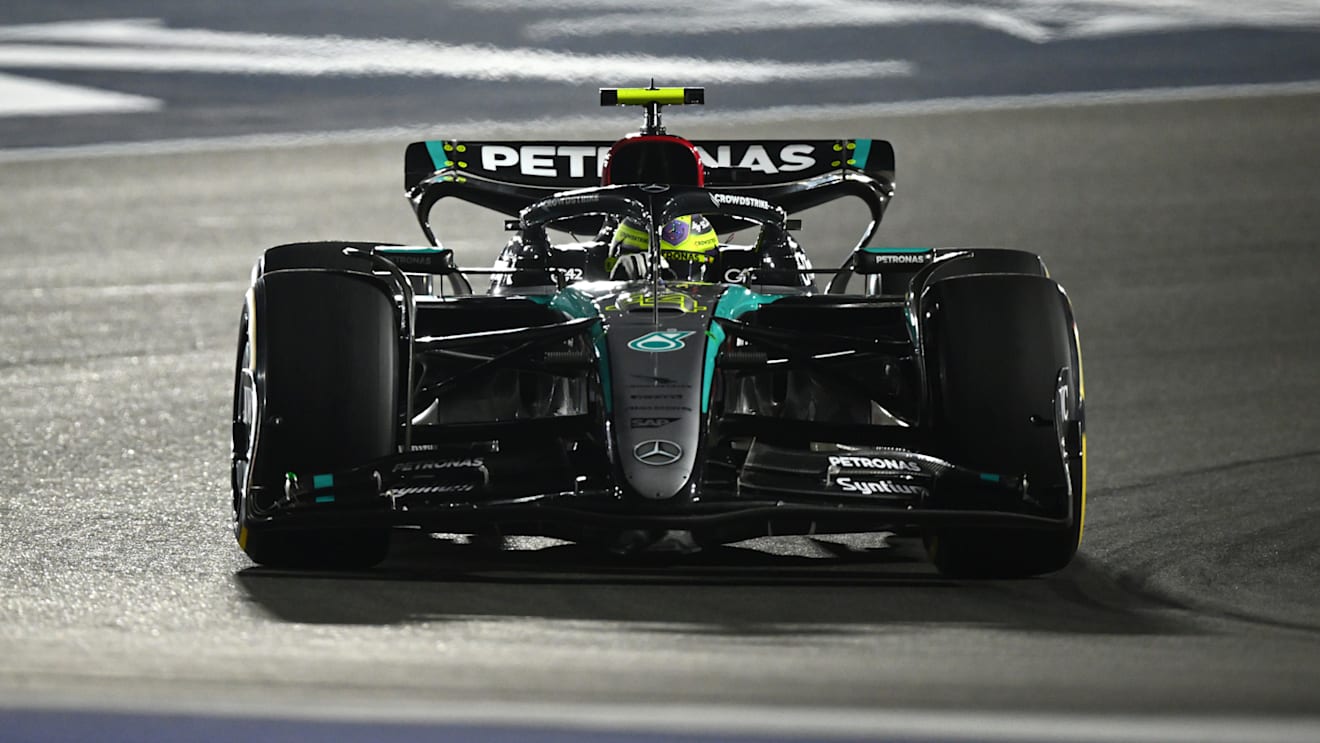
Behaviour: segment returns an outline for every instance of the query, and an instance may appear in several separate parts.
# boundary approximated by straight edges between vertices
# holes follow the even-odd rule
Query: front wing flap
[[[981,472],[956,465],[935,457],[893,447],[862,448],[856,447],[826,452],[805,451],[755,444],[750,449],[738,481],[740,492],[759,492],[783,496],[820,497],[847,502],[883,503],[906,508],[930,507],[942,494],[961,501],[965,493],[978,493],[984,502],[1009,506],[1030,501],[1025,477]]]

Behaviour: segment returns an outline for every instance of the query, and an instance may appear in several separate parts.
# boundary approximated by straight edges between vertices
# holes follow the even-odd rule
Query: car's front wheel
[[[1083,414],[1080,360],[1069,302],[1055,282],[1040,276],[982,274],[946,279],[929,285],[922,302],[925,329],[926,367],[931,406],[930,426],[941,454],[950,461],[989,473],[1024,475],[1041,516],[1072,517],[1067,527],[1056,529],[976,528],[932,530],[924,536],[929,557],[942,573],[962,577],[1022,577],[1058,571],[1070,562],[1080,542],[1085,506],[1085,482],[1082,457]]]
[[[364,461],[395,453],[398,423],[399,367],[398,323],[393,300],[381,283],[372,276],[320,270],[287,270],[259,276],[248,296],[241,321],[235,379],[233,427],[233,483],[236,538],[247,555],[261,565],[296,568],[363,568],[381,562],[388,552],[390,532],[386,527],[306,528],[270,516],[282,494],[287,471],[307,475],[334,472]]]

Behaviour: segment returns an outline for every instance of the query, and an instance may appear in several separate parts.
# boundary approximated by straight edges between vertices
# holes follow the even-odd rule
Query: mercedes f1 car
[[[691,141],[665,132],[661,106],[705,102],[702,88],[601,89],[601,105],[639,105],[646,112],[643,130],[615,142],[434,140],[411,144],[405,158],[405,191],[429,244],[421,247],[355,241],[282,244],[259,257],[242,312],[234,390],[232,484],[236,539],[256,563],[292,567],[370,567],[385,558],[394,528],[472,535],[542,535],[628,552],[678,542],[692,549],[766,536],[887,531],[921,538],[934,565],[944,574],[974,577],[1026,576],[1056,571],[1070,562],[1081,538],[1085,506],[1085,438],[1081,358],[1071,304],[1037,255],[1007,249],[880,247],[869,244],[894,193],[894,149],[882,139]],[[509,236],[492,267],[461,268],[430,214],[443,199],[457,199],[505,214]],[[790,215],[841,198],[860,198],[871,218],[839,269],[814,269],[795,234],[801,223]],[[715,231],[709,249],[689,254],[674,247],[674,223],[683,221]],[[625,224],[643,237],[626,252],[612,238]]]

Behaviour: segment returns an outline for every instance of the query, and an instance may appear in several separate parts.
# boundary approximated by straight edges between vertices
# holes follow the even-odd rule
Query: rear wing
[[[433,205],[443,198],[454,197],[515,217],[524,207],[555,192],[599,186],[606,157],[615,142],[595,141],[492,141],[430,140],[409,144],[405,156],[405,190],[424,232],[434,245],[438,243],[428,219]],[[712,190],[729,190],[766,199],[792,213],[849,195],[860,197],[869,205],[873,218],[862,239],[863,244],[873,233],[893,192],[895,160],[891,143],[877,139],[833,139],[829,140],[693,140],[706,169],[705,187]]]
[[[470,142],[455,140],[432,140],[410,144],[405,155],[405,191],[443,172],[458,177],[471,177],[554,192],[599,185],[606,155],[615,142],[587,141],[520,141]],[[833,140],[694,140],[707,171],[706,186],[717,188],[752,187],[788,184],[834,172],[857,171],[892,183],[894,176],[894,151],[885,140],[861,139]]]

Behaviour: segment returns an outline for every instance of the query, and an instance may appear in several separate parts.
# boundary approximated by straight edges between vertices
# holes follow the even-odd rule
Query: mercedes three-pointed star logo
[[[653,466],[663,466],[672,464],[681,458],[683,451],[679,444],[666,440],[648,440],[637,444],[634,448],[634,455],[637,460],[645,464]]]

